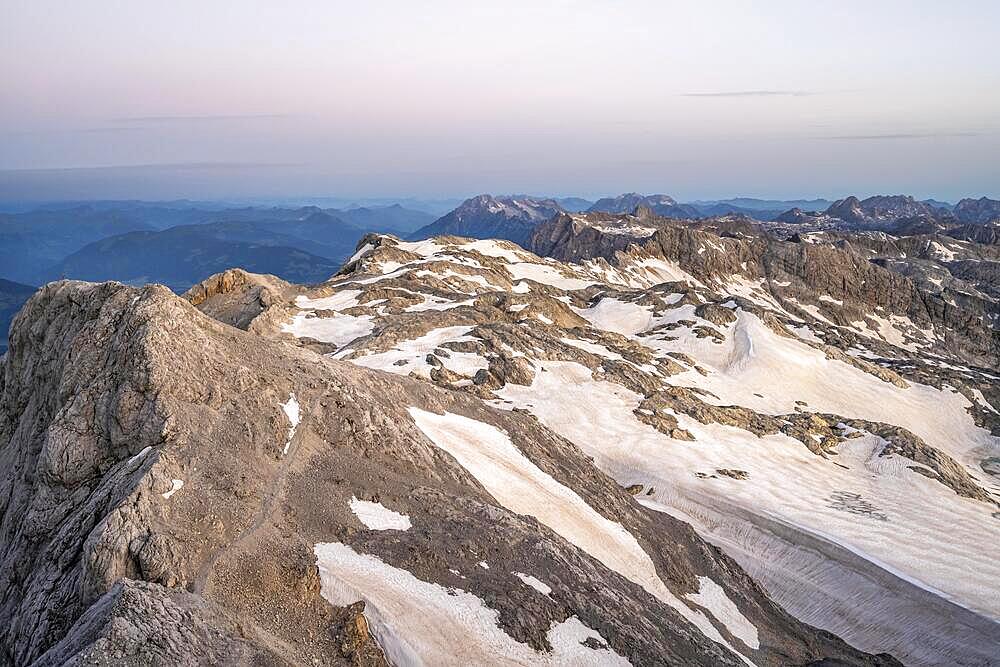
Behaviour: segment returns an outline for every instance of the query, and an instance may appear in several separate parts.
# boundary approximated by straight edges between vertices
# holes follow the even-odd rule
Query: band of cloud
[[[981,132],[961,131],[959,132],[915,133],[897,133],[858,135],[846,135],[823,137],[821,139],[830,140],[850,141],[883,140],[900,140],[923,139],[969,137],[983,136]]]
[[[690,97],[717,98],[746,97],[802,97],[816,94],[809,91],[781,90],[752,90],[750,91],[723,91],[703,92],[685,93],[681,96]]]

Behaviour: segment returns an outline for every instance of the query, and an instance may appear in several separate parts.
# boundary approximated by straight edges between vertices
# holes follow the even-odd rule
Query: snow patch
[[[659,577],[652,561],[633,536],[619,523],[610,520],[597,512],[577,494],[540,469],[515,447],[507,434],[491,425],[452,413],[440,415],[410,406],[409,412],[419,429],[437,446],[451,454],[499,502],[509,510],[534,517],[567,540],[675,609],[712,640],[731,648],[705,616],[689,608],[669,590]]]
[[[728,596],[723,588],[710,578],[705,576],[699,576],[700,588],[698,593],[686,594],[686,598],[710,611],[715,618],[723,624],[730,633],[752,649],[760,648],[757,628],[743,615]]]
[[[519,572],[513,572],[514,575],[527,585],[544,595],[548,596],[552,591],[551,587],[550,587],[536,577]]]
[[[610,649],[592,649],[581,643],[589,637],[604,641],[597,632],[587,627],[575,617],[553,624],[546,635],[554,651],[540,654],[528,645],[516,641],[499,627],[499,612],[488,607],[478,596],[458,588],[449,588],[419,579],[409,571],[388,565],[375,556],[358,553],[348,545],[337,543],[319,543],[314,546],[320,576],[322,596],[335,606],[346,606],[359,601],[365,601],[365,615],[372,633],[391,664],[460,667],[471,665],[522,666],[526,665],[595,667],[608,665],[626,666],[631,663]]]
[[[599,329],[616,332],[628,336],[633,335],[648,328],[652,318],[651,309],[646,306],[642,306],[608,297],[601,299],[598,303],[588,309],[582,309],[571,307],[575,312]]]
[[[366,242],[360,249],[356,251],[346,263],[346,265],[349,265],[356,261],[365,255],[375,247],[371,244]]]
[[[178,479],[173,479],[172,481],[171,488],[166,492],[162,494],[162,498],[168,499],[183,487],[185,481]]]
[[[358,338],[369,335],[375,328],[370,315],[355,316],[343,314],[338,314],[333,317],[318,317],[312,312],[303,312],[295,315],[290,323],[282,324],[281,328],[283,332],[290,333],[297,338],[307,337],[322,342],[332,343],[338,347],[343,347]]]
[[[279,404],[283,411],[289,421],[290,425],[283,450],[283,454],[287,454],[290,445],[300,421],[300,406],[294,393],[291,393],[287,402],[283,404]]]
[[[412,526],[409,516],[396,512],[385,507],[379,502],[362,501],[352,496],[350,503],[350,507],[358,519],[368,528],[374,530],[395,530],[404,531],[409,530]]]

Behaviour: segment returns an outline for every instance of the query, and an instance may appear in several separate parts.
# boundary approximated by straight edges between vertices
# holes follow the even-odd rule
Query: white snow
[[[996,408],[991,405],[979,389],[973,387],[971,390],[977,402],[984,408],[996,414],[1000,415]]]
[[[369,243],[365,243],[361,248],[356,251],[346,263],[348,265],[356,261],[365,255],[375,247]]]
[[[413,373],[428,380],[432,366],[426,360],[426,356],[444,343],[449,342],[472,341],[477,339],[466,335],[475,327],[469,326],[450,326],[431,330],[418,338],[399,342],[394,349],[349,359],[356,365],[372,368],[403,375]],[[488,368],[489,364],[485,358],[475,353],[450,351],[448,357],[438,357],[443,365],[450,370],[464,376],[474,376],[478,370]]]
[[[414,276],[418,278],[430,276],[443,280],[450,278],[457,278],[463,281],[472,283],[491,291],[502,291],[501,288],[489,282],[484,276],[477,274],[469,274],[457,272],[451,269],[446,269],[441,273],[425,269],[414,272]]]
[[[935,241],[929,241],[928,248],[933,256],[937,259],[947,262],[954,261],[956,254],[954,251]]]
[[[787,325],[785,327],[801,339],[821,344],[825,342],[820,338],[807,326],[803,324],[800,326],[793,326]]]
[[[912,352],[920,351],[920,346],[906,340],[905,331],[917,331],[916,325],[908,318],[896,315],[890,315],[887,319],[874,314],[869,314],[867,318],[866,327],[858,329],[857,333],[867,337],[879,338],[890,344]],[[869,322],[874,322],[876,327],[871,327]]]
[[[293,391],[290,395],[286,403],[280,405],[284,413],[289,421],[290,425],[283,451],[283,454],[287,454],[290,445],[300,421],[300,406]]]
[[[599,302],[590,308],[582,309],[571,307],[576,313],[593,324],[597,328],[620,333],[627,336],[632,335],[649,327],[652,317],[651,309],[647,306],[642,306],[612,298],[602,298]]]
[[[548,596],[552,591],[551,587],[550,587],[540,580],[533,576],[519,572],[513,572],[514,575],[527,585],[544,595]]]
[[[451,454],[499,502],[509,510],[534,517],[573,544],[582,549],[609,568],[626,577],[678,611],[711,639],[731,648],[704,615],[689,608],[669,590],[659,577],[652,561],[633,536],[622,525],[599,514],[574,492],[537,467],[514,446],[508,435],[491,425],[451,413],[440,415],[410,406],[409,411],[419,429],[437,446]]]
[[[439,244],[433,239],[428,239],[423,241],[411,242],[398,242],[397,247],[402,250],[420,255],[426,257],[440,253],[446,247]]]
[[[641,483],[656,490],[650,500],[697,517],[703,504],[724,501],[751,512],[826,533],[833,540],[943,593],[951,600],[994,618],[1000,618],[1000,603],[992,583],[1000,579],[1000,560],[995,557],[1000,528],[988,504],[959,497],[945,485],[908,470],[903,464],[879,467],[875,437],[858,438],[839,444],[837,462],[814,455],[801,442],[780,434],[761,437],[735,427],[700,423],[682,414],[677,416],[680,425],[696,438],[694,443],[674,440],[639,421],[633,413],[642,397],[616,384],[593,380],[589,369],[573,362],[543,362],[546,372],[536,373],[531,387],[508,384],[495,395],[532,412],[548,427],[577,444],[605,472],[623,484]],[[745,343],[729,343],[713,357],[711,348],[695,349],[694,359],[710,372],[707,378],[691,371],[671,377],[671,382],[703,387],[717,395],[702,398],[721,405],[742,405],[772,415],[794,411],[794,400],[805,400],[812,410],[902,425],[972,469],[985,452],[998,451],[997,439],[973,423],[965,408],[970,404],[960,394],[915,384],[903,390],[790,338],[775,335],[754,316],[742,311],[743,335],[756,340],[754,356],[746,357]],[[832,499],[844,492],[862,497],[889,519],[885,521],[840,510]],[[735,467],[749,472],[748,480],[700,479],[692,472]],[[691,346],[681,345],[678,350],[692,352]]]
[[[690,283],[694,285],[702,284],[681,268],[678,263],[659,258],[647,257],[624,267],[627,272],[640,278],[646,287],[659,283],[681,281]]]
[[[297,296],[295,300],[296,305],[301,309],[326,310],[340,311],[360,304],[357,298],[362,292],[359,290],[341,290],[329,296],[312,299],[304,295]]]
[[[728,596],[723,588],[710,578],[705,576],[699,576],[700,590],[696,593],[686,594],[686,598],[709,610],[715,618],[721,622],[731,634],[739,639],[751,649],[760,649],[757,629],[740,611]]]
[[[329,296],[312,299],[300,294],[295,300],[296,305],[303,310],[293,316],[291,321],[281,325],[281,330],[298,338],[307,337],[320,341],[332,343],[341,347],[360,337],[370,334],[373,329],[372,315],[353,316],[339,312],[359,305],[358,296],[362,293],[358,290],[344,289]],[[334,315],[324,316],[317,316],[314,310],[333,311]]]
[[[558,268],[541,264],[523,263],[507,264],[506,267],[515,281],[529,279],[539,283],[549,285],[566,290],[575,290],[582,289],[594,283],[594,280],[586,280],[565,276]]]
[[[432,310],[435,311],[443,311],[475,303],[475,299],[469,299],[461,301],[454,301],[439,297],[430,295],[420,294],[424,299],[422,303],[410,305],[403,310],[406,312],[420,312]]]
[[[412,526],[409,516],[388,509],[379,502],[364,501],[352,496],[350,503],[350,508],[359,520],[368,528],[374,530],[393,530],[404,531],[409,530]]]
[[[613,360],[621,360],[624,358],[621,355],[612,351],[605,346],[591,341],[580,339],[568,338],[564,337],[559,340],[564,343],[596,355],[601,356]]]
[[[323,342],[331,343],[339,347],[343,347],[358,338],[369,335],[374,330],[373,318],[369,315],[355,316],[343,314],[338,314],[332,317],[318,317],[309,312],[300,312],[294,316],[291,323],[282,324],[281,330],[291,334],[298,338],[308,337]]]
[[[171,488],[166,492],[162,494],[162,498],[168,499],[183,487],[185,481],[178,479],[173,479],[172,481]]]
[[[608,566],[651,591],[669,593],[656,573],[652,562],[632,535],[619,524],[608,520],[590,507],[582,498],[541,470],[518,450],[506,434],[491,425],[451,413],[439,415],[412,407],[408,410],[418,427],[435,445],[448,452],[504,506],[517,513],[531,515]]]
[[[582,666],[630,665],[628,661],[610,649],[596,650],[579,643],[589,636],[604,641],[599,634],[572,617],[549,628],[547,637],[553,648],[552,653],[539,653],[526,644],[515,641],[499,627],[499,613],[473,593],[420,580],[408,571],[388,565],[375,556],[357,553],[350,546],[339,543],[319,543],[314,548],[320,573],[322,596],[333,605],[344,606],[363,600],[370,629],[391,664],[465,667],[469,665],[524,666],[528,665],[555,666],[578,665]]]

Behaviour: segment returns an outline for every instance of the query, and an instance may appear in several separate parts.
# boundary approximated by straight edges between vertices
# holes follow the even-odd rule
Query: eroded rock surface
[[[164,288],[63,282],[41,289],[18,316],[2,375],[0,523],[3,565],[0,594],[3,658],[9,664],[194,664],[213,662],[264,664],[379,664],[416,650],[427,656],[460,650],[501,663],[624,659],[634,664],[745,664],[806,664],[825,659],[860,665],[896,664],[890,657],[866,655],[786,614],[729,558],[702,540],[682,521],[638,504],[572,443],[523,412],[498,410],[468,391],[449,391],[423,379],[394,376],[317,354],[277,331],[270,338],[213,320]],[[433,596],[457,595],[493,628],[452,624]],[[509,468],[505,484],[521,485],[522,493],[511,497],[476,462],[481,454]],[[737,622],[703,594],[716,588],[740,610]],[[396,596],[410,595],[419,615],[401,618]],[[226,290],[193,301],[226,319],[232,311],[209,303]],[[409,632],[427,621],[448,640]],[[406,517],[405,528],[380,526],[385,516]],[[484,326],[500,315],[468,316]],[[243,280],[245,292],[259,289],[260,280]],[[366,584],[372,571],[383,573],[371,589]],[[292,311],[287,305],[271,304],[264,311]],[[581,324],[569,310],[563,324]]]

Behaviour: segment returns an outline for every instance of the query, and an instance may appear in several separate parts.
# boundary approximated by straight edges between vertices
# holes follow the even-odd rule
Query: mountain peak
[[[614,197],[602,198],[589,208],[587,212],[601,212],[615,214],[631,213],[640,206],[644,206],[657,215],[681,218],[699,217],[698,211],[692,207],[678,204],[674,198],[664,194],[644,195],[636,193],[627,193]]]

